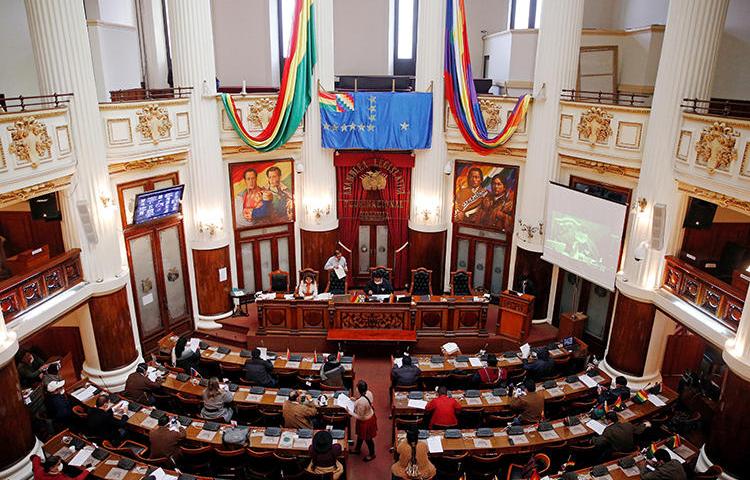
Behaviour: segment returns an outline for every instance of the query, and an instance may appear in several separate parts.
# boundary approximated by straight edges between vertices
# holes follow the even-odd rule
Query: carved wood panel
[[[354,311],[338,311],[336,317],[336,328],[349,329],[408,329],[408,325],[409,311],[390,311],[356,310]]]

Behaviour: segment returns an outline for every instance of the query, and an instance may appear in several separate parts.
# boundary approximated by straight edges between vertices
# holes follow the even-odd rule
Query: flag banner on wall
[[[252,136],[243,125],[241,116],[231,96],[225,93],[220,96],[228,118],[234,129],[243,142],[255,150],[263,152],[272,151],[284,145],[297,130],[311,101],[312,95],[312,73],[316,58],[313,0],[297,0],[295,10],[294,23],[289,54],[285,62],[278,98],[268,125],[256,136]]]
[[[328,92],[319,87],[322,141],[323,148],[369,150],[402,150],[427,149],[431,147],[432,125],[432,93],[408,92],[348,92],[342,93]]]
[[[532,97],[527,94],[521,96],[500,133],[494,137],[489,137],[474,85],[467,33],[464,0],[447,0],[445,39],[445,70],[444,74],[445,84],[445,97],[457,125],[468,145],[479,154],[486,155],[509,140],[525,117]]]

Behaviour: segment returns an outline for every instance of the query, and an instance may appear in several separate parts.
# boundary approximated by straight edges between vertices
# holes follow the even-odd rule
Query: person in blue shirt
[[[527,358],[523,358],[523,367],[527,372],[527,376],[537,381],[552,374],[554,371],[554,362],[551,358],[548,350],[544,348],[537,353],[537,357],[535,361],[529,362]]]

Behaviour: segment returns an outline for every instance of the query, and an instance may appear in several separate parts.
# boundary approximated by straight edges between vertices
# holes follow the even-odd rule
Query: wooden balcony
[[[739,324],[744,304],[744,293],[738,289],[719,280],[674,256],[667,256],[665,269],[661,288],[666,290],[708,315],[732,331],[736,332]]]
[[[80,259],[80,249],[72,249],[65,253],[49,259],[25,272],[20,273],[0,282],[0,303],[6,324],[18,316],[42,304],[49,299],[69,289],[83,281],[83,274]]]

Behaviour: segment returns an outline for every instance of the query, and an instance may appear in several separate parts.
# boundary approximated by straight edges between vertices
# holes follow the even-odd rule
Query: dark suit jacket
[[[373,295],[385,294],[389,294],[393,293],[393,288],[388,280],[384,279],[380,285],[376,284],[372,279],[366,284],[365,291],[368,295],[371,290]]]
[[[160,388],[159,383],[151,381],[144,375],[137,372],[133,372],[128,376],[123,394],[127,398],[136,402],[149,404],[153,403],[153,398],[148,394],[151,392]]]
[[[631,392],[628,386],[623,387],[619,387],[619,386],[603,391],[599,398],[600,403],[607,401],[609,405],[613,405],[617,400],[618,397],[622,398],[623,402],[629,399],[631,395]]]
[[[106,439],[113,439],[119,437],[119,429],[123,427],[127,423],[128,417],[124,414],[119,420],[114,417],[111,409],[106,411],[98,408],[89,408],[88,415],[86,423],[87,431],[94,436]]]
[[[408,365],[410,366],[394,367],[392,370],[392,381],[394,385],[402,386],[418,384],[417,383],[421,373],[420,369],[414,365]]]
[[[267,360],[259,359],[252,359],[247,361],[244,367],[245,375],[245,379],[264,387],[270,387],[275,386],[276,382],[272,375],[273,369],[273,364]]]
[[[71,403],[67,395],[63,394],[49,394],[47,398],[47,409],[49,417],[56,423],[59,425],[67,425],[73,415]]]
[[[179,452],[179,442],[186,437],[186,430],[182,429],[178,431],[170,430],[168,426],[161,426],[150,431],[149,435],[150,447],[150,459],[176,456]]]
[[[532,362],[528,362],[528,360],[524,358],[523,363],[523,367],[527,372],[527,373],[532,379],[537,380],[543,377],[548,376],[552,374],[554,370],[554,361],[551,359],[545,361],[538,359]]]
[[[641,474],[641,480],[686,480],[687,476],[683,467],[679,461],[673,459],[659,466],[652,472],[645,472]]]
[[[594,437],[593,442],[595,445],[619,452],[630,452],[636,449],[634,439],[635,435],[640,434],[646,429],[644,425],[635,426],[627,422],[619,422],[606,427],[601,436]]]

